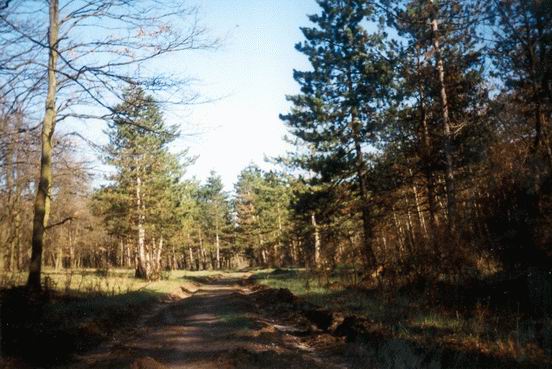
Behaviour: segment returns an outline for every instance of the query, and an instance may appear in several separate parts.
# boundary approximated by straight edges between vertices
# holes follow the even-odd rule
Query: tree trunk
[[[21,235],[21,217],[19,209],[17,209],[14,218],[14,233],[11,246],[10,259],[10,271],[12,272],[20,270],[22,264],[20,260],[22,254]],[[15,206],[20,207],[20,203]]]
[[[315,214],[313,211],[311,214],[311,223],[313,228],[314,242],[314,265],[317,270],[321,267],[321,255],[320,257],[321,244],[318,223],[317,225]]]
[[[406,249],[404,243],[404,239],[402,226],[398,218],[394,207],[393,206],[392,210],[395,228],[396,230],[397,238],[398,242],[399,250],[398,254],[400,259],[402,260],[404,256],[404,252],[402,252]]]
[[[425,218],[420,205],[419,197],[417,187],[415,182],[413,182],[412,187],[416,209],[418,220],[419,225],[425,237],[428,238],[428,230],[426,225]],[[410,173],[412,177],[412,170],[410,170]]]
[[[175,244],[171,245],[171,249],[170,266],[171,270],[176,270],[178,267],[176,252],[174,245]]]
[[[216,269],[220,269],[221,268],[220,257],[220,242],[218,225],[217,224],[215,232],[216,238]]]
[[[55,255],[55,270],[60,270],[62,269],[63,259],[63,249],[62,245],[58,245],[57,253]]]
[[[266,253],[266,251],[263,247],[261,250],[261,258],[263,266],[267,266],[268,262],[268,259]]]
[[[146,250],[145,241],[145,236],[144,219],[142,199],[141,178],[137,176],[136,185],[136,198],[138,213],[138,222],[137,226],[138,230],[138,255],[135,275],[137,278],[148,279],[150,276],[150,267]]]
[[[12,272],[16,271],[17,269],[15,265],[15,260],[16,260],[15,256],[16,250],[16,235],[13,235],[11,240],[10,241],[9,261],[9,271]]]
[[[261,262],[263,266],[268,266],[268,256],[266,251],[264,247],[264,241],[262,235],[259,230],[258,239],[259,237],[259,247],[261,258]]]
[[[15,219],[15,214],[19,214],[18,201],[19,195],[17,190],[17,186],[15,178],[15,170],[17,159],[15,156],[16,148],[15,149],[16,140],[12,140],[7,144],[7,149],[4,155],[5,169],[5,180],[7,199],[6,204],[8,220]],[[6,225],[6,237],[4,238],[3,232],[0,232],[0,242],[6,241],[9,246],[8,265],[8,270],[14,272],[15,249],[17,226],[15,223],[8,222]],[[4,270],[4,259],[3,250],[1,250],[0,255],[0,270]],[[17,119],[15,129],[16,132],[19,128],[19,119]],[[1,230],[5,230],[3,226]]]
[[[361,207],[363,227],[363,242],[366,261],[369,268],[374,268],[376,264],[375,256],[372,247],[372,224],[367,190],[365,180],[365,165],[361,143],[361,128],[360,123],[357,118],[357,114],[356,107],[353,107],[351,114],[351,125],[356,157],[355,162],[357,181],[361,203]],[[349,90],[353,93],[351,78],[349,76]]]
[[[412,253],[414,248],[415,242],[415,236],[413,223],[411,213],[410,207],[410,203],[408,199],[408,195],[405,191],[404,195],[407,213],[406,223],[408,234],[408,238],[409,252]]]
[[[120,255],[118,263],[120,267],[123,267],[124,265],[125,251],[124,242],[122,238],[119,241],[119,255]]]
[[[34,216],[33,223],[31,257],[27,287],[31,290],[36,291],[40,291],[41,287],[41,280],[42,255],[44,244],[44,237],[50,211],[50,193],[52,178],[52,140],[55,128],[56,114],[56,103],[57,81],[56,71],[58,55],[57,51],[58,43],[58,19],[59,13],[58,4],[58,0],[50,0],[49,9],[48,48],[49,49],[48,66],[48,87],[45,108],[45,114],[42,127],[41,140],[41,152],[40,173],[34,205]]]
[[[193,250],[191,246],[189,248],[189,254],[190,266],[190,270],[193,270],[194,268],[194,263]],[[198,267],[197,269],[199,269]]]
[[[203,242],[202,233],[200,230],[199,235],[199,255],[198,260],[199,260],[201,264],[202,270],[206,270],[207,268],[205,255],[205,251],[203,246]]]
[[[70,258],[69,263],[69,267],[72,271],[75,267],[75,257],[74,242],[73,233],[71,229],[71,227],[69,227],[68,232],[69,253],[69,258]]]
[[[159,245],[157,250],[156,261],[157,266],[159,273],[160,271],[162,266],[161,263],[161,258],[164,245],[164,239],[162,236],[159,241]]]
[[[283,242],[283,229],[281,211],[279,203],[277,206],[277,220],[278,226],[277,230],[278,234],[277,241],[274,245],[274,262],[276,267],[280,267],[284,261],[282,260],[285,256],[285,252]]]
[[[421,137],[422,147],[422,152],[421,156],[422,160],[423,171],[426,181],[426,196],[428,205],[429,219],[429,235],[432,243],[434,239],[436,226],[435,189],[433,170],[433,153],[432,142],[427,119],[427,111],[425,103],[425,89],[421,79],[423,77],[418,75],[418,84],[420,119],[422,139]],[[418,69],[422,69],[418,60]]]
[[[161,269],[161,256],[164,243],[163,237],[160,237],[158,244],[156,244],[155,238],[152,242],[151,248],[150,263],[150,274],[147,279],[152,280],[156,280],[160,278]]]
[[[210,270],[216,270],[216,260],[214,256],[213,255],[213,250],[211,249],[208,250],[209,256],[209,260]]]
[[[21,217],[19,213],[16,216],[15,220],[16,224],[16,241],[17,247],[16,264],[17,270],[22,270],[23,266],[23,259],[25,254],[24,249],[23,243],[21,241]]]
[[[453,136],[450,125],[449,114],[448,100],[445,81],[445,77],[444,64],[440,48],[440,43],[439,30],[437,17],[435,13],[431,20],[433,36],[433,46],[436,60],[436,64],[438,75],[441,103],[441,110],[443,129],[443,146],[446,162],[445,184],[447,200],[447,210],[450,229],[453,233],[456,229],[457,223],[456,198],[456,193],[453,163],[453,150],[452,146]]]
[[[132,255],[131,248],[131,244],[127,238],[126,243],[126,260],[125,267],[129,268],[131,265]]]
[[[297,249],[298,249],[297,243],[298,242],[292,239],[290,242],[291,250],[291,261],[293,266],[296,266],[298,261]]]

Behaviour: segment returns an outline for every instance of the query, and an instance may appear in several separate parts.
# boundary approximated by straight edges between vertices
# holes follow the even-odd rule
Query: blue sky
[[[298,86],[292,78],[293,69],[304,70],[310,68],[306,57],[295,50],[294,45],[303,40],[300,27],[309,25],[307,15],[317,13],[318,6],[315,0],[189,0],[191,5],[198,5],[200,21],[212,39],[221,39],[220,46],[217,50],[186,51],[159,59],[147,67],[152,71],[167,72],[194,79],[192,90],[209,102],[190,106],[164,105],[164,112],[166,123],[179,125],[182,136],[171,148],[175,151],[189,150],[191,155],[198,157],[194,165],[188,168],[186,178],[194,176],[203,182],[213,169],[222,177],[226,190],[231,191],[240,171],[252,162],[265,169],[271,168],[264,158],[284,154],[289,147],[283,139],[287,129],[277,116],[288,111],[289,105],[285,98],[286,94],[298,93]],[[102,132],[106,127],[103,122],[75,120],[63,125],[62,131],[76,130],[97,144],[107,144],[107,137]],[[96,175],[94,185],[102,185],[111,168],[92,158],[92,170]],[[80,152],[91,158],[98,154],[92,148],[83,146]]]
[[[287,131],[277,115],[287,111],[289,106],[284,95],[296,93],[298,88],[292,77],[292,69],[308,69],[307,59],[294,49],[294,45],[303,39],[299,27],[309,24],[307,14],[317,13],[318,6],[314,0],[197,0],[202,21],[212,36],[222,38],[222,45],[217,51],[203,51],[179,56],[179,73],[199,79],[194,88],[205,98],[216,99],[210,103],[184,108],[172,108],[167,117],[170,121],[179,122],[184,137],[177,143],[180,148],[188,146],[192,154],[199,155],[198,162],[187,171],[203,181],[212,169],[221,175],[227,189],[231,189],[240,171],[251,162],[267,167],[263,157],[283,154],[287,149],[282,137]]]

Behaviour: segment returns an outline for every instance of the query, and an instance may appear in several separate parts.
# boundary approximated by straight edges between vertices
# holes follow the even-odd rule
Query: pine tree
[[[399,34],[397,49],[398,60],[393,109],[386,111],[386,124],[382,132],[381,155],[375,168],[381,192],[393,194],[387,197],[384,210],[387,222],[395,227],[380,225],[381,232],[391,232],[401,247],[401,252],[423,263],[433,259],[436,265],[444,269],[456,264],[461,248],[470,244],[461,239],[482,237],[482,232],[474,232],[478,227],[476,215],[478,189],[475,180],[487,152],[490,126],[486,114],[489,100],[484,82],[483,55],[477,32],[481,13],[480,1],[456,1],[409,0],[386,6],[389,23]],[[438,237],[445,237],[449,242],[441,242]]]
[[[200,192],[204,230],[205,234],[210,242],[214,245],[215,251],[215,262],[214,266],[217,270],[222,268],[222,250],[224,241],[229,231],[231,223],[230,216],[230,205],[220,176],[216,172],[212,171],[205,184],[201,187]]]
[[[175,218],[176,222],[172,224],[173,230],[170,242],[171,248],[169,259],[169,265],[172,270],[186,266],[191,270],[199,268],[199,247],[197,247],[198,239],[198,234],[201,228],[200,205],[198,200],[200,184],[194,180],[184,180],[178,187],[177,195],[178,201],[178,207],[175,213]]]
[[[137,241],[137,255],[136,276],[145,279],[159,279],[161,255],[171,224],[178,224],[175,214],[178,205],[177,186],[183,171],[177,158],[168,151],[168,145],[173,141],[177,134],[175,127],[166,125],[159,109],[153,98],[149,96],[137,85],[125,92],[124,101],[114,108],[118,113],[117,119],[110,123],[107,133],[110,140],[107,150],[107,163],[115,167],[115,172],[111,179],[112,185],[106,188],[111,200],[111,209],[107,212],[113,219],[119,216],[126,216]]]
[[[539,172],[543,170],[552,170],[552,146],[551,142],[552,122],[551,116],[552,104],[552,2],[543,0],[520,0],[506,1],[502,0],[494,2],[490,9],[491,15],[495,17],[496,21],[494,36],[496,40],[492,54],[498,74],[504,81],[504,93],[510,96],[509,102],[517,105],[518,109],[532,126],[532,133],[533,141],[531,145],[532,162],[547,162],[547,168],[534,168]]]
[[[437,220],[436,201],[437,191],[435,183],[442,172],[444,178],[448,225],[454,232],[460,217],[458,206],[459,186],[457,185],[459,168],[477,159],[477,153],[482,151],[474,135],[484,135],[484,125],[477,127],[482,118],[483,108],[487,100],[486,91],[483,85],[482,56],[477,44],[477,29],[480,9],[477,0],[463,3],[456,0],[439,1],[425,0],[412,0],[398,6],[392,22],[405,42],[400,54],[400,89],[398,96],[402,100],[400,106],[402,127],[393,126],[390,130],[411,132],[395,135],[408,139],[415,137],[410,145],[401,144],[402,149],[409,147],[414,150],[405,156],[416,155],[421,160],[419,167],[425,176],[427,200],[429,211],[429,223],[433,229]]]
[[[235,186],[235,195],[233,203],[233,209],[235,214],[236,230],[237,235],[236,240],[241,249],[244,250],[251,259],[256,260],[256,265],[267,265],[267,261],[266,252],[263,248],[264,239],[260,229],[259,215],[257,205],[258,189],[262,180],[262,172],[257,166],[251,165],[241,171],[238,177],[238,180]]]
[[[291,189],[287,178],[281,174],[274,172],[264,172],[255,165],[250,165],[241,172],[235,187],[234,209],[236,226],[237,241],[242,249],[255,260],[258,265],[271,266],[282,266],[285,257],[290,258],[289,241],[287,235],[289,230]]]
[[[489,156],[488,171],[495,180],[487,182],[484,191],[489,194],[484,206],[485,220],[492,238],[500,239],[500,243],[493,247],[493,251],[508,271],[546,264],[552,243],[551,223],[552,205],[552,146],[551,142],[552,124],[552,7],[551,1],[531,0],[497,0],[490,3],[488,17],[495,21],[491,24],[494,43],[490,44],[490,53],[493,63],[493,77],[499,79],[498,94],[492,103],[493,146]]]
[[[384,33],[380,30],[369,34],[364,26],[375,14],[370,2],[355,0],[320,0],[321,13],[308,17],[316,26],[302,29],[306,41],[297,45],[297,49],[308,57],[312,67],[311,71],[294,71],[294,77],[301,87],[301,94],[287,98],[293,105],[290,113],[280,117],[286,122],[298,145],[307,149],[301,154],[292,159],[297,166],[315,175],[313,183],[339,183],[344,181],[353,184],[362,219],[364,254],[368,265],[374,268],[376,261],[371,243],[373,238],[369,188],[367,182],[367,157],[369,146],[375,139],[377,117],[391,79],[390,67],[385,57]]]
[[[266,241],[271,250],[272,258],[271,262],[272,266],[278,267],[282,265],[284,257],[288,250],[287,240],[284,233],[288,230],[289,214],[289,209],[291,193],[287,178],[280,174],[272,171],[269,171],[264,174],[259,190],[258,203],[257,208],[259,212],[259,217],[262,221],[262,229],[266,236]]]

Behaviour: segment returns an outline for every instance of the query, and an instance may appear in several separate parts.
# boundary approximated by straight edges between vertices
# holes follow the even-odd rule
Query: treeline
[[[74,136],[40,133],[32,111],[19,97],[29,78],[5,94],[2,102],[1,171],[1,264],[5,270],[18,270],[29,266],[31,238],[44,243],[44,264],[59,267],[133,267],[140,278],[158,279],[166,268],[212,269],[257,266],[306,266],[327,271],[344,265],[369,275],[376,270],[390,281],[436,280],[481,277],[502,271],[512,275],[551,265],[552,224],[552,150],[550,139],[552,104],[552,2],[541,0],[463,0],[413,0],[407,1],[319,0],[320,13],[309,16],[312,26],[301,28],[305,39],[295,47],[309,59],[311,69],[293,72],[301,93],[288,97],[292,108],[280,117],[287,126],[295,150],[277,160],[282,172],[265,172],[252,165],[241,172],[232,194],[225,192],[220,178],[214,173],[203,183],[185,179],[185,168],[194,162],[186,152],[175,153],[169,149],[180,132],[164,121],[160,103],[146,91],[165,86],[157,80],[118,79],[125,86],[112,89],[120,103],[107,106],[109,145],[99,148],[103,161],[113,169],[102,188],[92,189],[87,163],[80,162]],[[40,193],[36,173],[52,178],[44,149],[56,175],[46,198],[53,201],[37,204],[35,194]],[[103,78],[112,78],[106,63]],[[69,94],[57,97],[70,105]],[[49,154],[43,140],[52,140]],[[101,72],[84,68],[81,73]],[[44,224],[35,215],[45,215]],[[76,79],[64,81],[72,87]]]
[[[30,249],[33,219],[33,202],[35,194],[36,175],[38,171],[40,156],[40,135],[23,114],[19,112],[4,119],[0,136],[0,147],[2,159],[1,176],[0,238],[1,242],[0,271],[16,272],[27,269],[30,261]],[[61,268],[63,262],[65,267],[89,266],[93,261],[94,255],[100,252],[103,242],[98,220],[89,212],[88,203],[91,192],[91,180],[89,164],[77,158],[78,146],[66,137],[55,136],[56,158],[53,166],[57,179],[51,191],[55,195],[50,212],[51,221],[47,230],[47,243],[56,246],[46,248],[44,257],[47,264]],[[77,255],[90,254],[89,258],[81,258]]]
[[[195,179],[185,179],[185,169],[194,162],[187,152],[170,152],[169,147],[179,135],[176,127],[166,124],[159,104],[137,84],[124,90],[122,102],[111,108],[117,113],[105,131],[110,141],[106,146],[94,145],[109,173],[99,188],[92,188],[94,163],[77,160],[79,149],[74,138],[63,136],[54,138],[56,151],[52,169],[56,175],[52,192],[49,226],[46,232],[43,264],[56,269],[97,268],[104,270],[114,267],[135,268],[137,278],[158,279],[164,270],[183,268],[199,270],[244,267],[252,263],[260,266],[281,265],[290,261],[283,256],[288,250],[289,209],[291,196],[291,183],[288,177],[272,172],[266,173],[253,166],[244,169],[236,185],[234,198],[225,191],[221,178],[213,171],[203,184]],[[30,263],[33,207],[40,146],[39,134],[22,118],[5,125],[2,146],[5,163],[2,167],[3,185],[2,198],[7,206],[2,208],[2,242],[0,271],[17,272],[27,269]]]

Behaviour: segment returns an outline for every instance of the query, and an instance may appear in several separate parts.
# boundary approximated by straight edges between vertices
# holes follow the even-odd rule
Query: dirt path
[[[188,368],[192,369],[231,368],[347,368],[340,360],[339,348],[341,343],[333,341],[320,345],[332,349],[327,350],[310,344],[306,338],[294,334],[294,327],[279,324],[255,305],[249,290],[239,285],[237,280],[222,277],[214,281],[203,281],[198,291],[191,296],[166,305],[155,312],[135,331],[134,337],[125,339],[115,344],[107,345],[96,352],[82,356],[77,364],[72,364],[71,368],[119,369],[128,368],[135,369]]]

